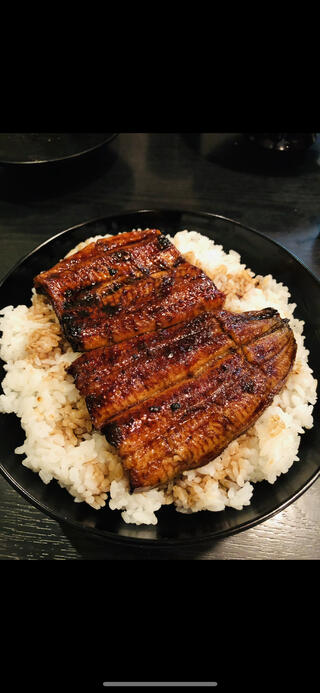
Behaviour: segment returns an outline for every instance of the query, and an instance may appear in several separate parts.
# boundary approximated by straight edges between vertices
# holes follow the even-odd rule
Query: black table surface
[[[0,279],[24,255],[45,240],[67,228],[95,217],[139,209],[167,208],[211,212],[232,218],[258,230],[278,241],[305,263],[315,275],[320,276],[320,138],[304,154],[292,157],[256,149],[239,133],[121,133],[112,143],[98,151],[75,161],[62,164],[0,168]],[[68,526],[62,525],[43,514],[26,501],[1,476],[0,481],[1,513],[0,560],[220,560],[267,560],[314,560],[320,558],[320,478],[297,501],[271,519],[245,532],[213,542],[180,548],[176,550],[120,546],[84,536]]]

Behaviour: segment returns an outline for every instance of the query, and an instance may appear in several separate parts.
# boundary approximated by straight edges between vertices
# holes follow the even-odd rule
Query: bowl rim
[[[39,165],[53,164],[65,161],[73,160],[95,151],[101,147],[112,142],[120,133],[108,133],[109,136],[105,138],[96,144],[85,148],[71,154],[64,155],[62,156],[44,159],[22,160],[18,160],[0,159],[0,166],[7,167],[15,166],[16,167],[20,167]]]

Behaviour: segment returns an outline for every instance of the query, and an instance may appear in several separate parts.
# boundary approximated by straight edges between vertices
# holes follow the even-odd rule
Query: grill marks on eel
[[[251,425],[263,410],[265,378],[252,367],[248,365],[239,353],[225,355],[189,383],[185,382],[156,397],[151,404],[158,409],[157,414],[151,411],[147,401],[134,411],[124,413],[108,424],[106,429],[107,437],[117,445],[130,478],[132,488],[146,488],[155,486],[174,478],[183,471],[204,464],[222,452],[228,443],[247,429],[249,420]]]
[[[192,320],[172,327],[143,335],[113,347],[97,349],[89,353],[84,354],[71,365],[70,371],[81,394],[86,397],[87,406],[95,428],[101,429],[109,418],[181,380],[192,377],[216,358],[234,346],[234,342],[224,333],[214,315],[205,313]]]
[[[165,483],[184,471],[204,464],[220,454],[229,442],[250,428],[284,384],[295,358],[296,346],[292,331],[273,308],[262,311],[234,314],[224,311],[204,314],[183,324],[133,339],[113,347],[98,349],[79,358],[70,368],[80,392],[84,395],[95,427],[104,431],[109,441],[117,448],[133,488],[145,489]]]
[[[134,336],[176,324],[207,311],[223,307],[224,296],[201,270],[187,262],[171,242],[157,228],[143,231],[135,231],[109,239],[102,239],[57,264],[49,271],[40,273],[34,280],[35,287],[41,292],[46,293],[54,308],[66,337],[76,351],[86,351],[126,340]]]
[[[206,277],[202,271],[188,263],[183,263],[169,272],[160,272],[153,276],[121,287],[114,295],[104,296],[87,311],[77,307],[63,315],[62,322],[66,337],[77,350],[87,350],[127,340],[134,336],[176,324],[193,316],[219,305],[217,298],[217,291],[211,280]]]
[[[80,392],[85,398],[94,427],[104,432],[110,442],[116,446],[129,477],[132,489],[145,489],[166,483],[186,470],[200,466],[218,456],[231,441],[251,427],[284,384],[295,358],[296,344],[288,323],[273,309],[235,314],[222,310],[224,296],[201,270],[186,261],[171,242],[155,228],[124,233],[92,243],[34,279],[36,290],[46,294],[53,305],[65,335],[74,349],[86,352],[68,368]]]

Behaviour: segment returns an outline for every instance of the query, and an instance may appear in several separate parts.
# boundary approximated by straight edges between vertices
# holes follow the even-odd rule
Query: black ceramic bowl
[[[20,166],[61,162],[67,160],[71,160],[90,153],[107,144],[116,137],[116,133],[0,133],[0,165],[5,166]]]
[[[172,506],[165,506],[157,512],[158,524],[154,526],[139,526],[126,524],[122,519],[120,511],[112,511],[108,508],[96,511],[85,504],[74,503],[72,497],[55,482],[44,486],[38,475],[22,466],[20,456],[14,454],[14,449],[24,441],[24,435],[16,415],[1,415],[0,420],[0,453],[2,473],[15,489],[33,504],[58,521],[66,522],[83,531],[106,539],[145,545],[167,546],[217,538],[247,529],[267,519],[282,510],[306,491],[320,474],[320,430],[318,426],[319,404],[314,409],[315,426],[301,437],[300,461],[295,463],[287,474],[280,476],[274,485],[263,482],[256,484],[250,505],[239,511],[229,508],[221,512],[204,511],[188,515],[178,513]],[[233,249],[240,253],[243,262],[257,274],[271,274],[290,288],[291,298],[297,305],[295,316],[305,321],[306,346],[310,351],[310,364],[317,379],[320,373],[320,283],[300,261],[281,246],[254,230],[219,215],[171,210],[164,211],[143,210],[90,221],[66,230],[44,243],[17,264],[2,282],[0,289],[0,306],[29,304],[33,277],[41,271],[49,268],[65,255],[75,245],[90,236],[109,233],[113,234],[134,228],[156,227],[172,235],[181,230],[195,230],[211,238],[226,250]]]

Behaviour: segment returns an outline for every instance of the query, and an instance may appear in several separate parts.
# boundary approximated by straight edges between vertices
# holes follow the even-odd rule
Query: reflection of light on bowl
[[[136,532],[134,527],[131,531],[130,526],[126,525],[124,527],[120,526],[119,526],[118,530],[118,534],[121,535],[135,538],[136,536]],[[145,529],[140,526],[139,527],[139,538],[148,539],[153,538],[153,526],[146,527]]]

